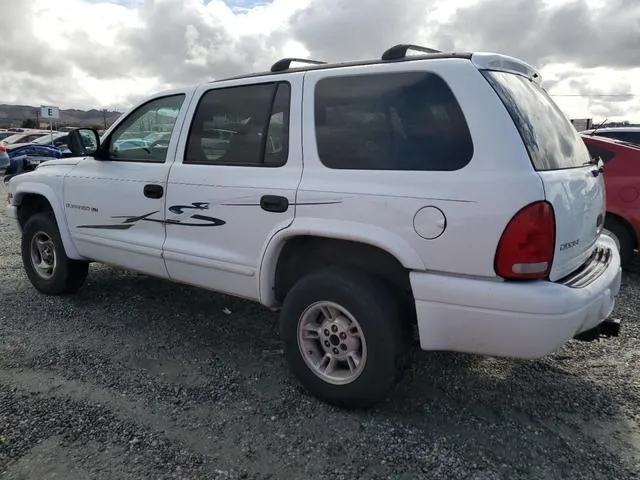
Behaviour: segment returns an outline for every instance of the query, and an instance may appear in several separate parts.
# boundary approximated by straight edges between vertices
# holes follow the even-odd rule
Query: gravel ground
[[[368,412],[347,412],[325,405],[304,394],[289,375],[278,343],[276,315],[251,303],[102,266],[92,266],[88,283],[78,295],[56,299],[37,294],[25,278],[18,253],[18,237],[4,215],[0,215],[0,476],[4,479],[162,479],[166,478],[263,479],[410,479],[439,478],[456,479],[591,478],[640,479],[640,326],[635,316],[640,303],[640,267],[626,274],[615,315],[623,319],[622,337],[593,343],[572,342],[556,354],[539,361],[517,361],[452,354],[416,352],[414,365],[388,401]]]

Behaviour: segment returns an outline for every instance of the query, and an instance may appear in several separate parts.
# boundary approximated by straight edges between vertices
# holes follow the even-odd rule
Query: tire
[[[312,395],[328,403],[345,408],[367,408],[383,400],[401,377],[410,340],[408,323],[402,316],[402,305],[385,285],[370,275],[346,269],[330,268],[304,276],[288,293],[283,304],[280,320],[280,333],[289,367],[302,386]],[[344,378],[339,378],[335,371],[328,374],[334,378],[322,377],[306,360],[315,362],[324,357],[323,366],[342,367]],[[313,328],[319,327],[312,337],[305,340],[298,337],[303,324],[311,324]],[[337,363],[328,363],[326,348]],[[327,306],[331,315],[326,316],[319,312]],[[359,365],[355,362],[358,354],[361,360]],[[354,319],[358,324],[348,323]]]
[[[49,295],[57,295],[73,293],[79,290],[84,283],[88,274],[89,263],[70,259],[66,255],[55,218],[52,212],[41,212],[30,217],[25,224],[22,237],[21,248],[23,265],[28,278],[35,289],[41,293]],[[38,262],[43,268],[37,268]],[[39,242],[41,249],[37,246]]]
[[[605,220],[604,231],[612,237],[617,244],[620,252],[621,264],[623,268],[628,268],[633,263],[635,256],[635,251],[636,247],[632,236],[626,226],[621,221],[614,217],[607,216]]]

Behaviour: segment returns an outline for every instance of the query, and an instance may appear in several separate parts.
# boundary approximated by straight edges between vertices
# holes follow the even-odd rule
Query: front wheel
[[[69,259],[66,255],[54,215],[50,212],[42,212],[34,215],[28,219],[24,226],[21,246],[23,265],[28,278],[32,284],[39,292],[50,295],[57,295],[76,292],[83,285],[88,273],[88,262]]]
[[[322,400],[345,408],[366,408],[384,399],[400,376],[409,338],[402,313],[401,304],[386,285],[369,275],[354,271],[333,268],[308,275],[298,282],[286,296],[281,314],[280,327],[286,358],[293,373],[308,392]]]

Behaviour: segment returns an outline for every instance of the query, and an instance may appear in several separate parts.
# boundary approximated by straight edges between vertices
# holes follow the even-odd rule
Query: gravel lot
[[[640,326],[636,317],[640,301],[640,267],[626,275],[615,315],[623,319],[622,337],[595,343],[572,342],[561,351],[541,361],[516,361],[460,355],[416,352],[415,363],[389,401],[368,412],[345,412],[321,403],[301,392],[289,375],[280,350],[276,315],[254,304],[102,266],[92,266],[87,286],[75,297],[51,298],[36,294],[25,277],[18,252],[18,237],[4,214],[0,216],[0,475],[4,479],[130,479],[163,478],[340,479],[435,478],[450,479],[590,478],[640,479]]]

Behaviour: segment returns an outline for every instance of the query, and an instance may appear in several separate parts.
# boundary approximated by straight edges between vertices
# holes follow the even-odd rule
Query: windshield
[[[1,141],[7,144],[29,143],[45,134],[46,133],[41,133],[21,132],[23,133],[18,133],[8,137]]]
[[[25,136],[25,134],[13,134],[3,139],[2,141],[7,143],[9,144],[17,142],[19,140]]]
[[[588,163],[590,158],[587,148],[576,130],[561,110],[542,88],[523,76],[505,72],[483,71],[484,75],[503,102],[518,129],[528,151],[534,167],[537,171],[554,170],[581,167]]]

